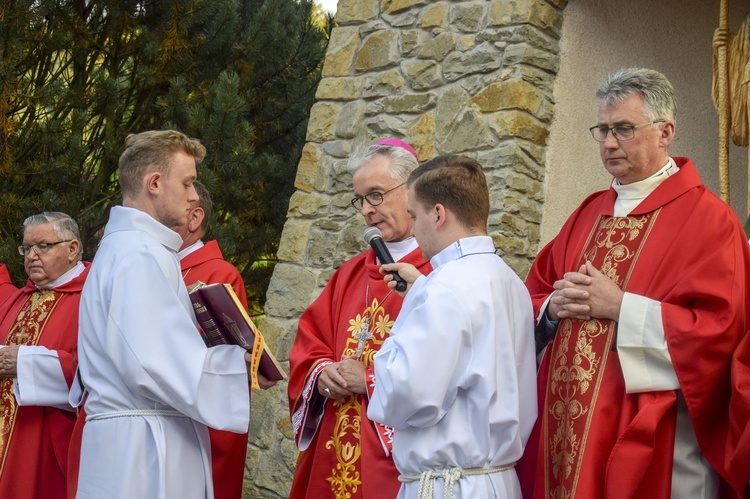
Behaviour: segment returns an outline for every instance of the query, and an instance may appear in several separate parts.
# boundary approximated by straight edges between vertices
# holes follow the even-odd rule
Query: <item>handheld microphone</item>
[[[381,231],[376,227],[370,227],[365,230],[363,235],[364,239],[372,248],[375,252],[378,259],[380,260],[381,264],[386,264],[395,263],[393,258],[383,240]],[[395,290],[402,292],[406,290],[407,284],[405,280],[395,271],[389,271],[388,273],[392,275],[396,284]]]

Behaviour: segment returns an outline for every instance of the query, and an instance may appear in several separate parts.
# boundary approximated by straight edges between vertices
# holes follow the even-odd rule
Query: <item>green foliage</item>
[[[310,0],[6,0],[0,4],[0,244],[0,261],[8,264],[17,283],[25,281],[21,260],[14,250],[21,238],[20,226],[25,216],[45,210],[63,211],[75,217],[81,226],[85,259],[91,259],[111,206],[120,202],[116,165],[127,134],[152,129],[177,129],[200,139],[209,152],[199,168],[199,176],[212,193],[217,212],[208,236],[218,238],[226,258],[240,268],[254,307],[262,307],[284,220],[324,54],[333,19],[322,17]]]

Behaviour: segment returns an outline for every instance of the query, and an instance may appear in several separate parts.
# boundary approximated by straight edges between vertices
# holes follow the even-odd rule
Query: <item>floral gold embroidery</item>
[[[547,410],[544,416],[544,434],[545,476],[547,497],[558,499],[574,497],[590,423],[603,373],[606,368],[607,355],[614,340],[616,325],[613,321],[602,321],[595,319],[585,321],[565,319],[560,322],[550,353],[550,376],[547,388]],[[619,286],[624,289],[640,250],[659,211],[642,216],[618,218],[614,217],[601,217],[596,223],[582,252],[578,267],[588,260]]]
[[[334,402],[333,405],[336,409],[336,421],[332,437],[326,444],[326,448],[334,450],[337,463],[328,480],[335,499],[350,499],[361,485],[360,463],[361,445],[362,406],[358,396],[352,396]],[[347,340],[343,355],[353,355],[356,351],[358,342],[355,336],[361,334],[367,325],[366,317],[371,317],[373,324],[369,326],[373,337],[366,341],[360,359],[366,367],[371,366],[376,352],[388,336],[394,323],[386,313],[380,301],[375,297],[365,311],[349,321],[350,327],[346,330],[352,335]]]
[[[327,449],[333,448],[337,458],[337,464],[330,477],[326,479],[331,485],[331,489],[337,499],[349,499],[352,493],[356,493],[358,488],[362,484],[357,466],[361,452],[360,444],[361,407],[356,397],[352,396],[339,401],[335,401],[333,405],[337,408],[337,417],[332,439],[325,444]]]

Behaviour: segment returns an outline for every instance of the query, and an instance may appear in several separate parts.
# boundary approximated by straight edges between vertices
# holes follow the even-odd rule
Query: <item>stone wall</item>
[[[491,190],[490,233],[500,254],[521,276],[525,276],[538,249],[547,140],[554,109],[552,88],[559,65],[559,41],[565,0],[468,0],[464,1],[362,0],[340,0],[321,80],[309,121],[307,140],[300,162],[279,251],[277,265],[267,293],[267,317],[260,326],[279,359],[286,363],[301,312],[316,298],[336,267],[366,247],[361,236],[364,226],[358,212],[351,208],[352,188],[346,164],[349,155],[384,137],[400,136],[412,144],[423,161],[441,154],[458,153],[475,157],[484,165]],[[245,498],[280,498],[288,495],[296,457],[286,399],[285,384],[267,391],[254,393],[250,449],[247,466]]]

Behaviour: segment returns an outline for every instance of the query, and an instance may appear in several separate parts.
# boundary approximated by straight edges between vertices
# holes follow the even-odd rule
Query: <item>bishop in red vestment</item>
[[[6,300],[5,299],[14,294],[17,289],[12,283],[10,276],[5,265],[0,263],[0,303]]]
[[[26,286],[18,290],[0,305],[0,332],[3,347],[0,351],[0,376],[2,432],[0,436],[0,497],[19,499],[46,499],[65,498],[68,445],[77,414],[67,403],[68,393],[77,365],[78,310],[81,292],[90,265],[77,260],[80,247],[77,224],[67,215],[47,212],[28,218],[24,224],[24,240],[21,250],[29,280]]]
[[[599,143],[604,164],[615,179],[610,189],[589,196],[536,258],[527,280],[538,319],[537,339],[541,347],[549,340],[538,375],[539,417],[520,468],[525,497],[619,498],[730,497],[725,459],[730,387],[730,359],[747,326],[750,273],[750,254],[745,234],[734,212],[703,185],[692,162],[686,158],[670,158],[666,150],[674,135],[674,101],[672,89],[665,77],[652,70],[630,69],[612,73],[596,94],[601,100],[598,123],[591,132]]]
[[[390,455],[392,429],[367,420],[368,386],[374,383],[373,357],[387,337],[401,307],[402,298],[389,290],[381,275],[374,251],[369,249],[346,262],[334,273],[322,293],[302,315],[290,356],[289,402],[295,440],[300,451],[290,498],[382,499],[395,498],[400,487],[397,471]],[[413,149],[397,139],[386,139],[368,149],[362,157],[351,163],[355,196],[351,203],[361,212],[368,226],[378,227],[395,260],[411,263],[427,274],[431,269],[411,235],[412,223],[406,208],[406,178],[418,165]]]
[[[374,374],[373,357],[387,337],[400,310],[403,298],[387,289],[376,262],[374,251],[370,249],[345,263],[333,276],[321,295],[302,315],[294,345],[290,354],[289,398],[296,442],[302,451],[298,460],[291,498],[316,497],[363,497],[396,497],[400,485],[397,471],[390,456],[390,429],[368,420],[366,415],[368,398],[367,394],[354,394],[338,399],[326,398],[316,390],[315,383],[322,369],[346,356],[355,355],[359,344],[357,337],[370,331],[372,337],[365,340],[360,357],[370,380]],[[414,264],[424,273],[429,273],[430,267],[417,248],[399,261]]]

